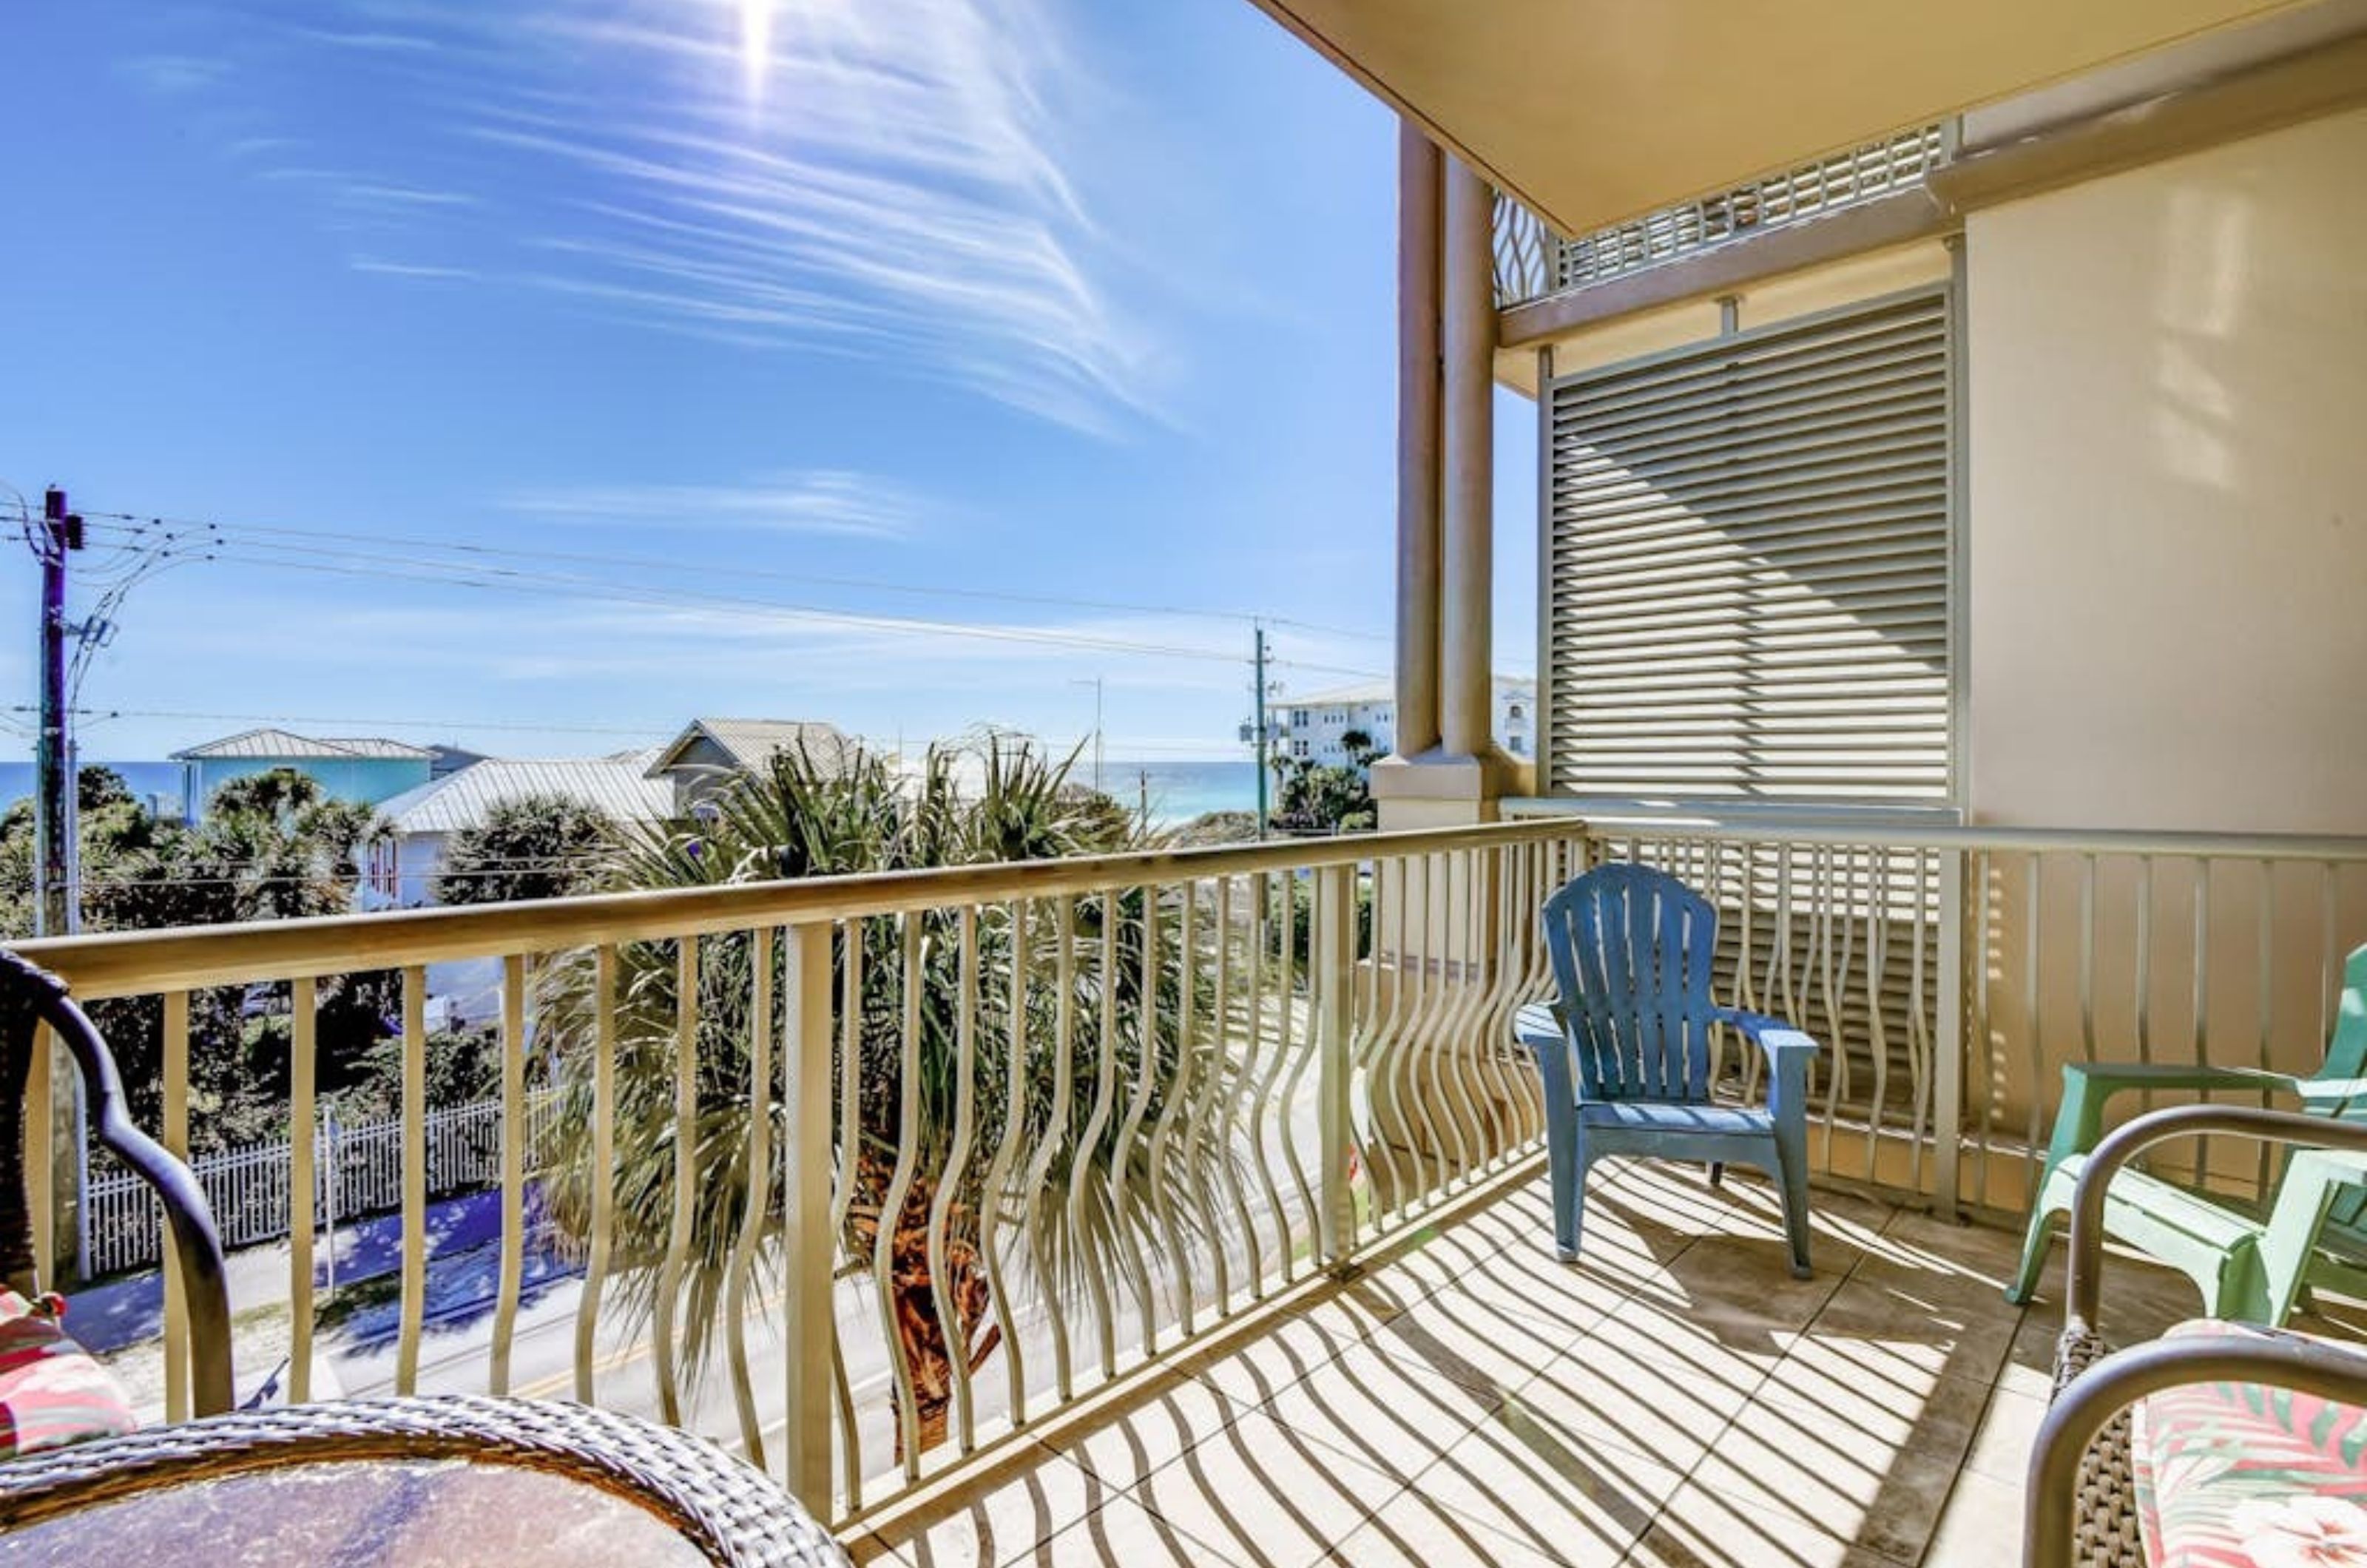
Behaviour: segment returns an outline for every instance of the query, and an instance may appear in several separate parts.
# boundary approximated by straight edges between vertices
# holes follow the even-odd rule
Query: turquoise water
[[[1104,766],[1104,791],[1129,807],[1138,805],[1147,794],[1150,816],[1155,826],[1175,826],[1211,811],[1254,811],[1256,788],[1255,765],[1251,761],[1140,761],[1111,759]],[[1079,773],[1090,781],[1092,761],[1085,758]]]
[[[1143,761],[1109,759],[1103,769],[1105,791],[1129,807],[1138,804],[1147,790],[1151,820],[1159,826],[1178,825],[1207,812],[1228,810],[1250,811],[1255,808],[1255,772],[1251,761]],[[183,783],[180,766],[170,761],[104,762],[123,775],[136,796],[161,794],[177,802]],[[33,789],[34,771],[31,762],[0,762],[0,808]],[[1090,781],[1092,764],[1089,757],[1080,760],[1079,776]]]
[[[181,764],[159,761],[107,761],[90,764],[108,767],[123,776],[133,795],[143,800],[152,795],[162,795],[170,802],[179,802],[185,784]],[[19,798],[31,795],[35,782],[35,767],[30,761],[0,761],[0,810]]]

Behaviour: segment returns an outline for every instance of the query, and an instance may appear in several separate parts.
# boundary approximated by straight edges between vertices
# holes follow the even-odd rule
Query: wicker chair
[[[229,1307],[221,1247],[207,1200],[190,1169],[131,1124],[118,1069],[105,1041],[59,978],[15,953],[0,948],[0,1108],[14,1107],[13,1113],[0,1113],[0,1282],[31,1298],[49,1285],[37,1277],[34,1226],[49,1218],[31,1213],[25,1163],[28,1144],[25,1112],[37,1026],[44,1023],[70,1055],[78,1071],[99,1141],[157,1193],[165,1213],[187,1302],[191,1338],[192,1406],[199,1416],[226,1412],[233,1404]]]
[[[798,1502],[764,1474],[700,1438],[625,1415],[561,1402],[451,1395],[432,1397],[334,1401],[225,1416],[54,1450],[0,1469],[0,1534],[187,1483],[222,1480],[281,1466],[391,1461],[453,1460],[546,1472],[626,1499],[651,1511],[720,1568],[847,1568],[847,1554]]]
[[[2098,1330],[2105,1192],[2114,1173],[2146,1147],[2181,1137],[2227,1135],[2367,1154],[2367,1125],[2259,1108],[2189,1105],[2137,1116],[2101,1142],[2079,1176],[2071,1211],[2066,1324],[2056,1352],[2055,1396],[2026,1471],[2024,1568],[2140,1568],[2148,1562],[2140,1529],[2131,1409],[2146,1397],[2190,1384],[2226,1382],[2265,1385],[2353,1405],[2367,1405],[2367,1352],[2297,1337],[2168,1338],[2113,1353]]]

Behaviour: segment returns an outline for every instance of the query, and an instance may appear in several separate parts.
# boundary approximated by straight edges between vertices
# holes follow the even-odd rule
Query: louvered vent
[[[1734,334],[1678,353],[1551,381],[1548,788],[1557,793],[1624,798],[1910,803],[1945,800],[1950,791],[1950,320],[1944,290],[1929,289],[1836,314]]]

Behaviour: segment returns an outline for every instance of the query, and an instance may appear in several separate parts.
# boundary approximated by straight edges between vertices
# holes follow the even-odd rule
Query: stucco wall
[[[1976,820],[2000,824],[2367,833],[2367,113],[2350,113],[1973,214],[1967,225],[1969,803]]]

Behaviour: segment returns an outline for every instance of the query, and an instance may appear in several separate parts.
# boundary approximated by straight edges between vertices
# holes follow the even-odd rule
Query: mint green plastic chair
[[[2280,1325],[2311,1286],[2328,1286],[2350,1294],[2367,1294],[2367,1172],[2360,1156],[2305,1152],[2288,1158],[2264,1206],[2255,1210],[2132,1169],[2115,1175],[2105,1198],[2104,1228],[2108,1235],[2187,1274],[2201,1292],[2211,1316]],[[2305,1111],[2367,1122],[2367,946],[2349,955],[2333,1033],[2319,1073],[2304,1077],[2248,1068],[2145,1064],[2084,1063],[2065,1066],[2065,1086],[2018,1274],[2007,1299],[2027,1303],[2037,1287],[2056,1223],[2070,1207],[2080,1171],[2102,1134],[2104,1108],[2112,1096],[2129,1090],[2267,1091],[2297,1100]]]

